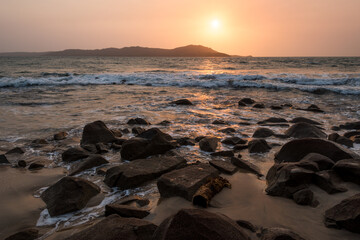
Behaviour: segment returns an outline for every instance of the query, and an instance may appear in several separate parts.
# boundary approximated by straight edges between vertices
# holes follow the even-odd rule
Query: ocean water
[[[149,127],[157,127],[176,138],[184,137],[215,136],[222,139],[232,135],[250,139],[260,121],[270,117],[280,117],[290,120],[296,117],[307,117],[323,124],[324,131],[328,134],[332,133],[331,127],[352,121],[360,121],[360,58],[171,58],[47,57],[0,57],[0,154],[16,146],[22,147],[27,151],[23,157],[28,163],[38,158],[46,164],[45,170],[63,168],[66,173],[73,165],[61,162],[61,153],[71,146],[78,146],[84,124],[101,119],[112,129],[132,128],[125,123],[131,118],[142,117],[153,123]],[[330,197],[320,189],[313,189],[321,204],[318,208],[310,208],[297,205],[290,200],[266,196],[264,192],[266,185],[265,181],[248,174],[240,173],[231,177],[233,189],[224,191],[215,198],[216,207],[208,210],[223,212],[233,218],[242,217],[262,226],[279,226],[291,228],[309,239],[354,239],[354,234],[325,228],[322,222],[323,211],[360,189],[349,184],[349,192]],[[31,222],[35,212],[35,226],[50,228],[46,236],[51,236],[55,231],[82,224],[103,215],[104,205],[130,194],[139,194],[151,199],[151,212],[148,219],[158,224],[181,206],[191,207],[187,201],[175,198],[158,203],[159,197],[155,181],[136,189],[123,191],[111,190],[102,182],[103,177],[96,174],[96,168],[77,175],[95,183],[101,187],[103,199],[77,212],[53,218],[49,216],[46,209],[39,209],[39,201],[29,206],[32,218],[25,214],[19,215]],[[273,163],[274,155],[287,140],[271,137],[266,140],[275,147],[267,154],[249,154],[246,150],[241,152],[244,158],[259,166],[265,174]],[[16,201],[16,197],[4,191],[3,206],[0,210],[6,217],[0,217],[0,229],[13,229],[8,226],[17,226],[18,219],[9,220],[13,213],[7,204]],[[180,147],[177,151],[185,156],[188,162],[206,162],[212,158],[208,153],[201,151],[197,145]],[[263,110],[250,107],[239,107],[237,103],[242,97],[249,97],[266,106]],[[111,151],[103,156],[110,162],[109,166],[121,164],[119,153]],[[38,199],[40,195],[51,183],[45,181],[43,186],[29,190],[28,195]],[[193,102],[194,106],[175,106],[168,103],[181,98],[187,98]],[[52,140],[52,135],[60,131],[66,131],[70,134],[66,140],[58,142]],[[32,139],[46,138],[50,144],[41,147],[32,145]],[[312,104],[318,105],[325,113],[315,113],[302,110]],[[285,107],[281,110],[271,110],[271,105],[290,104],[294,107]],[[283,134],[288,127],[272,126],[272,131]],[[233,127],[236,131],[229,135],[218,130]],[[210,124],[215,120],[224,120],[228,125]],[[351,150],[360,154],[360,145],[356,143]],[[230,150],[231,146],[221,144],[218,150]],[[172,122],[168,126],[158,125],[163,119]],[[122,138],[132,138],[133,134],[128,132]],[[0,231],[0,238],[8,233]]]

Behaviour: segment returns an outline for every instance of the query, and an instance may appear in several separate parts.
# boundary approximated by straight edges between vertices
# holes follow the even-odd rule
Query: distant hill
[[[111,48],[100,49],[92,50],[70,49],[65,50],[61,51],[45,52],[33,53],[26,52],[0,53],[0,56],[98,56],[121,57],[230,57],[230,55],[223,53],[218,52],[210,48],[199,45],[187,45],[189,46],[180,47],[172,49],[150,48],[137,46],[137,47]]]

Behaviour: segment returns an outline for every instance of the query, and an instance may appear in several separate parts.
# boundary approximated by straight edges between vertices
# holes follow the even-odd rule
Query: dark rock
[[[130,130],[126,128],[120,130],[123,134],[127,134],[130,133]]]
[[[157,124],[160,125],[166,126],[171,124],[171,122],[167,120],[164,120],[161,122]]]
[[[308,106],[309,107],[303,110],[314,112],[323,113],[324,111],[320,109],[317,105],[311,104],[312,105]]]
[[[106,145],[102,143],[97,143],[95,144],[96,148],[96,151],[97,149],[96,153],[101,154],[109,152],[109,147]]]
[[[286,119],[282,118],[270,117],[272,118],[269,118],[265,120],[258,122],[258,124],[271,123],[287,123],[288,121]]]
[[[239,226],[248,230],[250,230],[250,231],[255,233],[258,229],[258,227],[254,225],[250,222],[245,220],[237,220],[236,222]]]
[[[10,163],[4,154],[1,154],[0,157],[0,164],[10,164]]]
[[[94,154],[97,153],[98,150],[97,149],[96,144],[83,144],[82,143],[81,148],[89,152]]]
[[[210,155],[215,157],[218,156],[226,157],[230,157],[234,156],[234,155],[233,151],[218,151],[220,152],[215,152],[210,154]]]
[[[130,204],[135,202],[135,203],[141,207],[143,207],[147,205],[149,205],[150,202],[149,199],[141,197],[137,195],[132,195],[125,197],[115,202],[117,204],[125,205]]]
[[[232,239],[241,240],[248,240],[249,238],[243,231],[243,229],[233,220],[224,215],[212,213],[199,209],[181,209],[179,212],[163,221],[153,235],[153,240],[161,240],[165,239],[178,240],[201,240],[199,239],[208,240]]]
[[[219,125],[226,125],[227,123],[223,120],[216,120],[212,122],[212,124]]]
[[[352,148],[353,146],[353,141],[348,138],[341,136],[339,136],[336,140],[336,142],[347,147]]]
[[[339,126],[340,129],[348,129],[346,130],[356,129],[356,130],[360,129],[360,121],[356,121],[358,122],[349,122]]]
[[[271,148],[267,143],[265,139],[253,139],[255,140],[251,140],[248,144],[248,149],[249,153],[264,153],[268,152]]]
[[[221,143],[230,145],[245,144],[247,143],[247,140],[242,139],[238,137],[232,137],[224,139]]]
[[[96,121],[85,125],[84,129],[82,134],[81,145],[89,144],[104,143],[111,143],[115,141],[116,139],[113,133],[110,129],[108,129],[104,122],[100,121]]]
[[[199,145],[200,149],[204,151],[211,152],[215,152],[218,146],[219,139],[214,137],[206,137],[201,140],[200,139]]]
[[[220,132],[228,134],[236,132],[237,131],[233,128],[227,128],[219,130]]]
[[[303,117],[297,117],[293,119],[289,122],[294,123],[298,123],[302,122],[314,125],[322,125],[322,124],[316,121]]]
[[[330,170],[325,170],[323,171],[322,171],[315,173],[314,180],[314,184],[325,191],[329,194],[332,194],[341,192],[345,192],[348,190],[345,188],[337,185],[338,180],[338,177],[334,171]]]
[[[17,163],[18,167],[25,168],[27,165],[26,161],[22,160],[19,160]]]
[[[296,165],[302,168],[316,172],[319,171],[319,168],[316,162],[304,160],[300,160],[302,161],[297,162]]]
[[[102,168],[98,168],[96,171],[96,174],[103,176],[107,175],[106,174],[107,168],[103,167]]]
[[[52,217],[75,211],[84,208],[89,200],[100,192],[100,188],[95,184],[84,179],[73,177],[68,176],[63,178],[56,183],[45,190],[41,195],[41,199],[46,203],[49,213]]]
[[[195,146],[195,141],[187,137],[182,137],[184,138],[180,138],[175,141],[182,146],[188,146],[186,145]]]
[[[181,158],[171,157],[155,157],[147,159],[141,159],[135,160],[129,163],[114,167],[110,168],[106,173],[104,181],[109,187],[118,187],[121,189],[127,189],[137,187],[146,182],[158,178],[163,174],[173,170],[179,168],[186,166],[186,160]]]
[[[120,150],[122,146],[123,145],[115,144],[117,143],[112,143],[110,147],[112,149],[116,150]]]
[[[276,105],[272,105],[270,108],[273,110],[280,110],[284,108],[281,106]]]
[[[249,146],[245,144],[238,144],[234,146],[233,150],[235,151],[239,151],[245,149],[247,149]]]
[[[266,107],[265,106],[263,103],[256,103],[258,104],[254,104],[253,107],[254,108],[262,109]]]
[[[317,164],[319,170],[327,170],[332,168],[335,163],[329,158],[320,154],[316,153],[310,153],[305,156],[305,157],[300,160],[302,161],[309,162],[313,162]]]
[[[179,196],[191,201],[193,196],[197,190],[211,178],[218,175],[218,171],[213,167],[208,164],[199,164],[195,165],[191,165],[181,169],[175,170],[161,176],[158,181],[157,184],[161,196],[166,198],[175,196]]]
[[[336,162],[343,159],[357,158],[358,159],[360,158],[357,154],[331,141],[323,139],[309,138],[304,139],[298,139],[290,141],[284,145],[280,150],[275,156],[275,162],[296,162],[300,160],[308,154],[311,153],[317,153],[329,157],[332,161]]]
[[[360,144],[360,135],[358,135],[350,137],[350,140],[354,142],[355,143]]]
[[[48,141],[47,141],[44,139],[36,139],[32,141],[32,144],[39,145],[44,145],[49,144]]]
[[[263,175],[258,167],[254,164],[246,160],[240,159],[241,158],[232,157],[231,160],[232,164],[233,164],[241,169],[245,170],[249,172],[253,173],[259,177],[262,177]]]
[[[345,159],[337,162],[336,163],[333,167],[333,169],[343,180],[355,183],[359,185],[360,185],[360,159]]]
[[[311,205],[313,202],[314,198],[314,194],[310,189],[306,188],[298,191],[293,194],[293,198],[295,202],[299,205]]]
[[[206,137],[204,136],[199,136],[195,138],[195,141],[198,142],[202,140],[202,139]]]
[[[220,171],[221,172],[228,174],[233,174],[237,171],[237,167],[230,163],[225,161],[219,160],[212,160],[208,162],[210,163],[210,165],[214,167]]]
[[[39,231],[36,229],[28,229],[21,231],[14,234],[4,239],[7,240],[34,240],[40,237],[39,235]]]
[[[238,106],[244,107],[242,106],[247,106],[247,104],[243,103],[245,102],[239,101],[238,104]]]
[[[108,161],[102,157],[98,155],[93,155],[95,156],[91,156],[83,161],[84,162],[79,163],[69,175],[72,176],[77,174],[85,170],[102,165],[108,163]]]
[[[118,204],[114,203],[116,204],[110,204],[105,206],[105,216],[108,216],[112,214],[116,214],[122,217],[126,217],[127,218],[132,217],[141,219],[149,215],[150,213],[149,211],[139,208],[131,206],[124,205]]]
[[[156,128],[151,128],[140,134],[139,135],[138,137],[144,138],[149,140],[153,140],[155,138],[160,136],[161,138],[165,140],[170,141],[172,140],[172,137],[170,135],[163,132],[160,129]]]
[[[54,134],[53,138],[55,139],[53,140],[62,140],[67,139],[65,138],[69,135],[68,134],[67,132],[60,132],[55,134]]]
[[[350,138],[354,136],[360,136],[360,131],[349,131],[351,132],[346,132],[343,136],[347,138]]]
[[[43,163],[39,162],[34,162],[30,164],[28,168],[30,170],[37,170],[45,167],[45,165]]]
[[[178,99],[180,100],[173,101],[169,104],[182,105],[193,105],[193,103],[187,99]]]
[[[266,229],[262,229],[260,236],[261,234],[261,236],[260,240],[305,240],[305,239],[288,229],[282,228],[264,228]]]
[[[332,126],[331,129],[331,130],[336,131],[342,130],[339,128],[341,127],[336,126]]]
[[[145,130],[145,129],[141,127],[133,127],[132,129],[132,133],[136,135],[138,135],[146,131]]]
[[[325,225],[328,227],[343,228],[349,231],[353,232],[360,233],[360,193],[353,196],[342,201],[338,204],[329,209],[325,213]]]
[[[21,154],[25,153],[25,149],[24,151],[23,149],[19,147],[16,147],[6,152],[5,155],[14,154]]]
[[[311,124],[302,122],[299,122],[290,127],[289,129],[285,131],[285,135],[288,137],[299,138],[326,138],[327,136],[326,134],[317,127]]]
[[[70,148],[64,152],[62,154],[62,161],[67,162],[71,162],[86,158],[86,157],[90,156],[88,155],[90,154],[81,148],[75,147],[74,148]]]
[[[253,138],[265,138],[270,137],[274,135],[274,132],[271,130],[267,128],[257,128],[254,133],[253,136]]]
[[[157,226],[150,222],[141,219],[133,218],[124,218],[114,214],[107,217],[103,220],[96,224],[80,232],[73,235],[65,240],[97,240],[101,239],[112,240],[151,240],[153,234],[156,230]]]
[[[255,100],[254,100],[250,98],[243,98],[239,101],[246,104],[251,104],[255,103]]]
[[[337,133],[332,133],[328,136],[328,140],[335,142],[336,142],[337,139],[340,135]]]
[[[132,125],[151,125],[151,123],[146,120],[142,118],[134,118],[136,119],[132,119],[128,120],[127,124]]]
[[[112,129],[111,130],[112,132],[116,138],[119,138],[123,136],[123,134],[122,130]]]

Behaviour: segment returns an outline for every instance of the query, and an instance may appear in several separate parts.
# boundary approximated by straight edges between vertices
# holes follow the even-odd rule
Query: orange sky
[[[360,0],[224,0],[220,1],[208,0],[57,0],[0,0],[0,52],[15,51],[37,51],[60,50],[70,48],[90,49],[111,47],[140,46],[170,48],[192,44],[200,44],[228,54],[263,56],[360,56]],[[219,26],[215,28],[211,23],[217,18]]]

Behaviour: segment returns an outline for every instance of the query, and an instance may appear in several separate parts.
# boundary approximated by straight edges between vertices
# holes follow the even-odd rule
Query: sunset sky
[[[91,49],[113,47],[137,46],[171,48],[192,44],[198,44],[210,47],[218,51],[230,54],[261,56],[360,56],[360,0],[224,0],[220,1],[208,0],[58,0],[0,0],[0,52],[19,51],[40,51],[61,50],[71,48]]]

